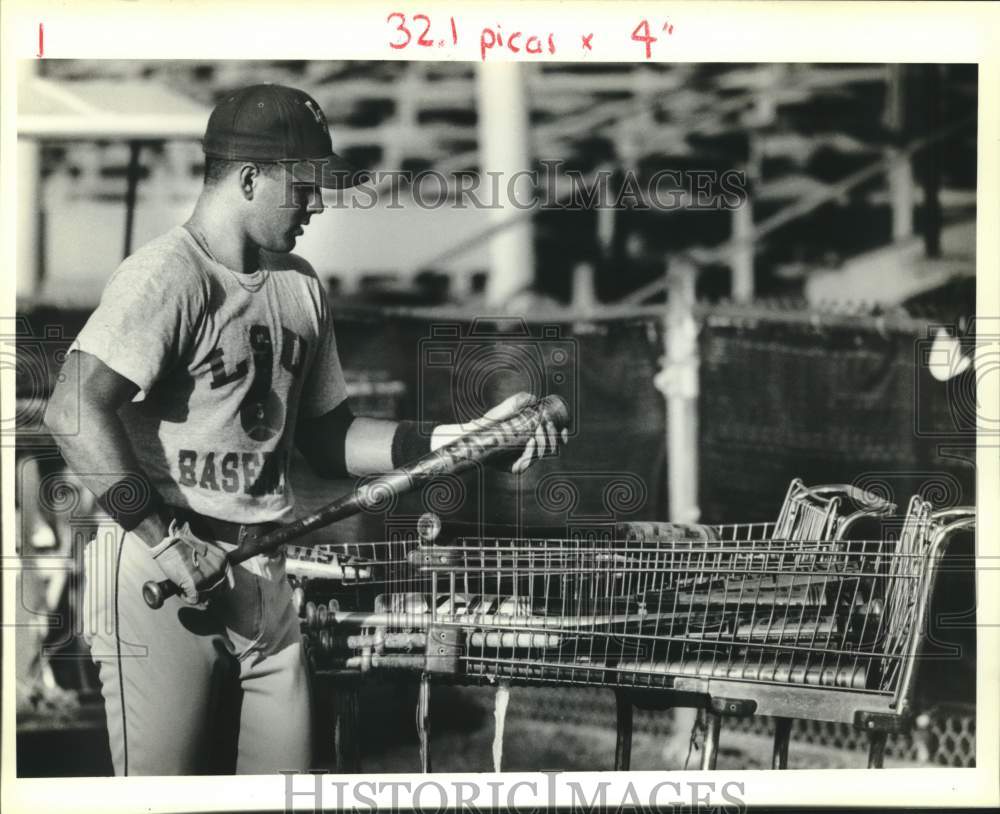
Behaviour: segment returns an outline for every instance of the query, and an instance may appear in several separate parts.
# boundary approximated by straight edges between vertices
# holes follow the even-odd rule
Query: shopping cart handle
[[[875,493],[865,489],[851,485],[845,485],[845,490],[851,499],[856,503],[870,510],[884,515],[894,513],[897,507],[896,504],[882,497]]]
[[[932,513],[930,518],[934,521],[975,520],[976,514],[976,509],[972,506],[960,506],[947,509],[938,510]]]
[[[961,506],[932,512],[930,516],[931,522],[941,527],[939,532],[943,538],[957,531],[974,529],[976,522],[976,508],[969,506]]]
[[[897,508],[896,504],[883,498],[875,493],[851,484],[832,484],[813,487],[805,487],[808,492],[819,497],[826,497],[831,493],[835,494],[840,493],[845,494],[857,504],[863,507],[865,511],[869,511],[884,515],[893,513]]]

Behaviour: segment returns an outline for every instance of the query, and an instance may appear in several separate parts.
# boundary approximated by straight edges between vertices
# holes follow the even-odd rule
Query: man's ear
[[[242,165],[239,171],[239,180],[241,192],[247,200],[252,200],[260,172],[259,166],[253,163],[247,163]]]

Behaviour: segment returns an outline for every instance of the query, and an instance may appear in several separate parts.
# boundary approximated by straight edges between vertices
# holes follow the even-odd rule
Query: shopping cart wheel
[[[788,761],[788,752],[790,735],[793,721],[789,718],[777,717],[775,723],[774,746],[772,760],[772,769],[787,769]]]
[[[617,731],[614,770],[619,771],[628,771],[630,767],[633,724],[633,703],[628,694],[622,690],[615,690],[616,703]]]

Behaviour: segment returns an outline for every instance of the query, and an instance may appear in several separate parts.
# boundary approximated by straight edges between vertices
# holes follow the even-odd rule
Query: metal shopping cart
[[[880,766],[886,733],[908,727],[914,675],[937,565],[953,530],[972,527],[973,511],[961,508],[935,514],[929,503],[914,497],[901,523],[883,523],[880,534],[854,539],[849,533],[860,519],[889,515],[893,506],[845,486],[808,488],[793,481],[776,523],[694,526],[660,523],[626,523],[564,537],[460,537],[441,544],[438,523],[423,521],[416,543],[401,544],[370,609],[341,610],[339,604],[306,611],[305,628],[318,637],[327,669],[413,671],[421,676],[418,720],[426,720],[430,681],[607,686],[622,694],[652,691],[672,705],[704,708],[708,723],[702,767],[715,766],[722,715],[762,714],[806,718],[853,723],[871,733],[870,766]],[[787,756],[788,728],[780,725],[774,754]],[[619,732],[618,765],[627,768],[628,737]],[[422,766],[429,770],[426,737],[422,738]],[[861,507],[846,512],[849,498]]]

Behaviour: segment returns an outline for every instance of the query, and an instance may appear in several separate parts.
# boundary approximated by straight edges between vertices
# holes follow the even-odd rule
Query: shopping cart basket
[[[714,767],[722,715],[762,714],[850,722],[872,733],[870,765],[880,765],[886,733],[908,726],[915,668],[937,565],[952,530],[972,526],[970,509],[934,514],[930,503],[914,497],[902,524],[884,526],[885,534],[850,540],[846,533],[860,517],[886,514],[892,507],[873,500],[848,515],[839,510],[851,487],[808,488],[794,481],[776,523],[688,526],[654,523],[624,523],[592,533],[550,538],[478,537],[438,542],[433,522],[425,522],[420,541],[392,561],[403,590],[378,593],[370,610],[318,609],[310,620],[332,662],[360,672],[376,669],[413,670],[422,676],[420,702],[426,709],[430,679],[479,683],[585,685],[660,692],[673,704],[703,706],[709,719],[702,767]]]

